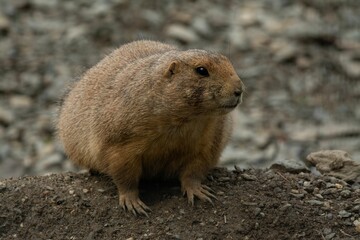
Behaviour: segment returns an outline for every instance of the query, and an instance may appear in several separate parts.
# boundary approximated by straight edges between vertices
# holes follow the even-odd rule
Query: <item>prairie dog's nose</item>
[[[236,89],[234,92],[235,97],[240,97],[242,93],[242,90],[240,89]]]

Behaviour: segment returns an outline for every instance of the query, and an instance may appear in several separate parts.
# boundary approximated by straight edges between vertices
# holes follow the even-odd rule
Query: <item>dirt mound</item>
[[[359,223],[360,195],[359,185],[346,183],[333,177],[319,177],[306,173],[293,174],[270,170],[235,170],[231,172],[224,169],[215,169],[208,177],[206,182],[215,192],[218,198],[213,207],[210,203],[197,202],[194,208],[190,207],[180,191],[178,182],[162,182],[158,181],[142,183],[140,189],[142,199],[153,209],[149,217],[135,217],[129,213],[125,213],[118,205],[116,187],[106,176],[92,176],[86,173],[81,174],[71,173],[3,180],[0,183],[0,239],[359,239],[360,235],[355,226]]]

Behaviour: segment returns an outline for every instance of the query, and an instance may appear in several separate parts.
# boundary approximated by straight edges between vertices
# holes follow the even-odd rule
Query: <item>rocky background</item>
[[[0,178],[74,170],[74,166],[68,161],[54,135],[54,126],[57,104],[68,84],[81,77],[83,72],[121,44],[138,39],[153,39],[175,44],[183,48],[203,48],[222,53],[230,58],[247,88],[243,104],[237,112],[236,127],[232,141],[223,156],[222,164],[228,166],[238,165],[242,168],[265,168],[276,162],[292,162],[299,165],[310,152],[323,149],[340,149],[349,153],[354,160],[360,161],[360,0],[262,0],[222,1],[218,0],[178,1],[158,0],[154,1],[122,0],[93,1],[83,0],[0,0]]]

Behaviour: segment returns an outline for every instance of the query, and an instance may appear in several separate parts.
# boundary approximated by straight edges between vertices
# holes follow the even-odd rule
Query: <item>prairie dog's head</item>
[[[164,72],[164,76],[169,83],[168,87],[169,93],[176,94],[178,98],[181,94],[181,98],[176,100],[179,103],[175,106],[180,106],[196,112],[200,114],[205,113],[225,114],[231,111],[240,103],[244,89],[244,85],[237,74],[229,60],[223,55],[195,49],[180,52],[170,60],[167,67]]]

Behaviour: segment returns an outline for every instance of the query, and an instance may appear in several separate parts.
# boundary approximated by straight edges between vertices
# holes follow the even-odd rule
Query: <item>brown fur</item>
[[[226,143],[231,130],[231,117],[229,113],[240,101],[243,85],[228,59],[222,55],[199,50],[180,51],[176,47],[153,41],[137,41],[122,46],[85,73],[82,79],[76,83],[65,99],[60,114],[58,125],[58,133],[68,155],[76,164],[110,175],[117,185],[120,197],[120,204],[131,211],[146,214],[147,207],[138,198],[138,185],[140,178],[160,176],[169,177],[179,177],[184,191],[192,204],[194,195],[207,201],[213,196],[201,182],[209,170],[215,166]],[[195,71],[198,66],[208,69],[209,76],[203,76]]]

